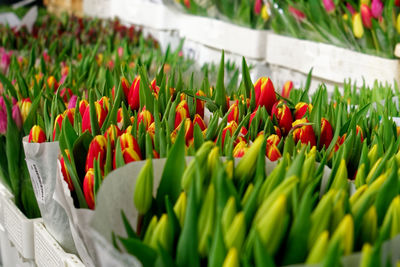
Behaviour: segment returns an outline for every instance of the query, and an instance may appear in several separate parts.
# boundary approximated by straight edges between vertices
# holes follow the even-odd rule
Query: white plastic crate
[[[83,0],[83,11],[84,15],[96,17],[105,18],[109,18],[112,16],[111,11],[111,5],[112,1],[110,0]]]
[[[66,253],[56,241],[49,233],[46,229],[43,224],[39,222],[34,222],[34,249],[35,261],[38,266],[49,267],[80,266],[84,266],[80,260],[74,255]]]
[[[400,70],[399,61],[394,59],[387,59],[375,56],[365,54],[327,44],[293,38],[275,34],[271,32],[267,32],[266,59],[267,63],[278,66],[282,68],[301,73],[305,75],[313,68],[313,77],[319,79],[320,81],[334,83],[339,85],[343,84],[344,80],[350,78],[354,81],[356,80],[360,85],[365,80],[366,85],[372,85],[376,79],[383,82],[393,83],[394,80],[399,81],[399,74]],[[283,79],[291,79],[288,76]]]
[[[9,239],[14,245],[23,258],[28,259],[34,259],[34,254],[33,221],[40,221],[40,219],[28,219],[18,208],[11,199],[6,198],[2,198],[3,225],[7,233]]]
[[[225,49],[223,50],[248,58],[260,60],[264,60],[266,51],[265,50],[267,36],[265,31],[250,29],[219,20],[209,18],[190,15],[182,15],[179,31],[182,37],[205,45],[220,50]]]

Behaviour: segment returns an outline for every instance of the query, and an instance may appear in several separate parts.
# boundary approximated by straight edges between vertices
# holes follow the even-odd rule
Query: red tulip
[[[371,12],[373,17],[377,19],[381,18],[381,17],[383,10],[383,2],[382,4],[381,0],[372,0],[371,7]]]
[[[151,123],[155,122],[154,121],[153,115],[147,110],[146,111],[146,107],[144,106],[141,112],[138,115],[137,124],[138,128],[141,122],[144,124],[146,130],[147,130]]]
[[[152,122],[148,128],[147,131],[149,134],[152,140],[153,144],[154,144],[155,128],[155,122]]]
[[[131,148],[132,149],[138,154],[139,158],[142,158],[139,145],[138,144],[135,138],[130,133],[124,133],[120,136],[120,140],[121,150],[122,151],[127,148]]]
[[[54,89],[55,91],[57,90],[59,86],[57,81],[54,76],[50,76],[49,78],[48,76],[47,83],[47,84],[50,89]]]
[[[325,149],[327,149],[329,146],[333,138],[333,130],[331,125],[327,119],[323,118],[321,120],[321,128],[320,143],[319,145],[321,150],[325,145]]]
[[[141,158],[136,151],[131,148],[132,147],[126,147],[122,152],[122,153],[124,160],[125,164],[127,164],[134,161],[140,161],[141,159]]]
[[[257,109],[252,113],[251,113],[249,121],[249,128],[251,126],[252,122],[252,121],[256,115],[257,111]]]
[[[272,144],[273,145],[269,145],[267,142],[266,153],[266,155],[269,160],[274,161],[278,160],[281,156],[281,154],[279,150],[276,145]]]
[[[293,86],[293,82],[292,81],[288,81],[283,85],[282,92],[282,97],[287,98],[289,98],[291,90],[292,90]]]
[[[115,125],[110,125],[108,129],[105,131],[104,135],[108,141],[109,139],[111,143],[111,145],[112,149],[113,148],[118,137],[122,134],[120,129]]]
[[[73,93],[71,89],[67,88],[62,88],[64,89],[61,89],[60,93],[60,97],[62,98],[65,103],[67,103],[70,98],[72,97]]]
[[[193,122],[194,126],[196,124],[198,124],[201,130],[204,131],[207,127],[204,121],[199,114],[195,114],[195,116]]]
[[[258,79],[254,85],[255,93],[256,107],[263,106],[265,107],[269,114],[271,114],[271,112],[272,108],[276,101],[276,95],[273,83],[272,82],[269,78],[268,78],[263,77]]]
[[[68,119],[73,127],[74,123],[75,109],[75,108],[71,108],[66,110],[63,112],[63,118],[68,118]]]
[[[267,139],[267,144],[272,145],[273,145],[277,146],[280,142],[281,138],[277,135],[275,134],[270,135]]]
[[[371,10],[369,6],[365,4],[361,4],[361,13],[362,21],[364,25],[366,28],[371,29],[372,25],[372,14]]]
[[[271,118],[272,120],[274,115],[275,116],[278,122],[278,123],[283,135],[287,135],[292,127],[292,124],[293,120],[291,112],[288,106],[281,100],[281,101],[275,103],[272,109]]]
[[[275,134],[279,136],[280,139],[282,136],[282,134],[280,128],[274,125]]]
[[[83,190],[85,198],[86,201],[89,208],[93,210],[95,208],[94,191],[94,171],[93,169],[89,169],[86,173],[83,183]]]
[[[239,117],[239,111],[238,104],[238,100],[236,100],[229,108],[228,112],[228,116],[227,118],[228,122],[232,121],[236,121],[234,122],[238,123]]]
[[[56,118],[54,123],[53,132],[53,142],[55,139],[57,129],[57,127],[60,133],[61,131],[62,124],[64,117],[64,115],[63,114],[59,114]]]
[[[187,118],[190,118],[188,106],[186,100],[182,100],[177,106],[175,110],[175,123],[174,128],[176,129],[181,123],[181,122]]]
[[[102,135],[96,135],[92,140],[89,146],[89,149],[87,155],[85,169],[87,171],[92,168],[94,168],[94,161],[96,158],[99,162],[102,169],[104,168],[105,158],[107,145],[107,141],[105,137]]]
[[[188,118],[187,117],[183,123],[185,128],[185,141],[187,146],[189,146],[191,141],[193,138],[193,129],[194,127],[192,121]],[[181,125],[180,125],[171,133],[171,137],[172,143],[175,143],[176,138],[180,129]]]
[[[302,21],[306,18],[305,14],[301,11],[297,9],[292,6],[289,6],[289,12],[294,16],[296,20],[301,21]]]
[[[125,99],[128,99],[130,87],[128,80],[124,77],[122,77],[121,80],[121,85],[124,93]]]
[[[68,185],[68,187],[70,191],[74,191],[74,186],[69,173],[66,167],[65,161],[63,156],[62,155],[60,159],[61,171],[64,179]],[[67,156],[69,161],[70,161],[70,155],[68,150],[66,148],[65,152]]]
[[[99,126],[100,127],[102,127],[103,124],[107,115],[107,113],[105,109],[97,102],[94,103],[96,109],[96,113]],[[82,132],[85,132],[87,129],[91,134],[91,130],[90,111],[90,107],[88,106],[85,111],[84,115],[82,119]]]
[[[153,91],[153,95],[157,98],[158,98],[159,90],[160,90],[159,86],[156,85],[156,79],[153,79],[152,83],[151,81],[151,87]]]
[[[79,105],[79,112],[80,112],[82,119],[83,117],[87,107],[89,106],[87,105],[89,105],[87,100],[83,99],[84,100],[80,100]]]
[[[41,143],[46,142],[46,136],[44,131],[40,126],[36,125],[34,125],[30,131],[28,139],[29,144],[30,143]]]
[[[106,110],[107,114],[109,110],[109,102],[110,102],[108,97],[104,96],[99,100],[97,101],[104,110]]]
[[[308,104],[303,102],[300,102],[296,104],[295,109],[295,120],[302,119],[307,112],[308,110],[309,114],[311,112],[313,107],[312,104]]]
[[[129,90],[128,99],[128,103],[131,109],[134,110],[138,110],[140,106],[140,96],[139,92],[140,86],[140,76],[137,76],[134,80]]]
[[[310,122],[305,118],[302,119],[298,120],[297,120],[293,122],[293,127],[297,126],[296,128],[293,132],[294,139],[296,143],[300,141],[301,143],[307,145],[308,143],[312,147],[316,145],[315,134],[313,129],[311,125],[303,125],[301,124],[308,123]]]
[[[224,147],[225,135],[226,137],[227,132],[229,132],[229,134],[231,137],[236,130],[238,126],[236,122],[234,121],[230,121],[224,129],[223,128],[221,139],[221,147]]]
[[[196,99],[196,114],[197,114],[202,118],[204,118],[204,107],[205,103],[204,103],[205,101],[198,99]],[[199,90],[196,94],[197,96],[201,96],[205,97],[206,96],[204,92],[201,90]]]
[[[395,0],[395,5],[399,7],[400,5],[400,0]]]

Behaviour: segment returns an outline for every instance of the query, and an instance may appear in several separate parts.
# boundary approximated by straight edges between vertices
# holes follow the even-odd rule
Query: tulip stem
[[[144,214],[139,214],[137,222],[137,235],[140,236],[143,224],[144,216]]]
[[[377,52],[380,52],[379,44],[377,38],[376,34],[373,28],[371,31],[374,44],[375,48],[376,48]]]

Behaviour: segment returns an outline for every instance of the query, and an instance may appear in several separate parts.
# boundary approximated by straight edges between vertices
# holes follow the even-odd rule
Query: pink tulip
[[[377,19],[381,17],[383,10],[383,2],[382,4],[381,0],[372,0],[371,7],[371,12],[373,17]]]
[[[256,0],[254,6],[254,13],[258,15],[260,14],[262,7],[263,3],[262,0]]]
[[[3,96],[1,96],[0,99],[0,135],[4,135],[6,133],[7,127],[7,113],[5,104]]]
[[[302,21],[306,18],[305,14],[301,11],[297,9],[292,6],[289,6],[289,11],[298,21]]]
[[[323,4],[325,8],[327,13],[330,13],[334,11],[335,9],[335,2],[334,4],[333,0],[323,0]]]
[[[76,107],[77,97],[76,95],[72,95],[68,103],[68,107],[67,107],[68,109],[73,108],[75,108]]]
[[[347,3],[346,6],[349,11],[353,16],[356,12],[352,5],[349,3]]]
[[[12,117],[18,128],[19,129],[21,129],[22,125],[22,119],[20,110],[18,105],[14,105],[12,109]]]

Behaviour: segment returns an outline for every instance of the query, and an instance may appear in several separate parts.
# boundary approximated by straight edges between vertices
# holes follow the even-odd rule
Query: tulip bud
[[[339,240],[341,241],[341,247],[343,250],[345,255],[347,255],[351,253],[353,249],[354,235],[354,226],[353,219],[351,215],[347,214],[342,220],[339,225],[336,229],[332,236],[331,241],[332,242]]]
[[[246,228],[244,212],[240,211],[234,218],[228,230],[224,236],[225,238],[225,243],[228,249],[229,248],[235,248],[239,251],[240,251],[245,238],[246,232]]]
[[[160,89],[157,85],[156,83],[156,79],[153,79],[150,85],[153,91],[153,95],[154,95],[157,100],[158,98],[158,94]]]
[[[145,105],[142,110],[138,115],[137,119],[137,123],[138,127],[141,122],[143,122],[144,125],[146,130],[147,130],[151,123],[155,122],[154,121],[153,115],[149,112],[151,111],[146,110],[146,109]]]
[[[7,112],[6,107],[3,96],[0,96],[0,135],[2,135],[6,134],[7,128]]]
[[[333,138],[333,130],[331,125],[327,119],[323,118],[321,120],[321,127],[320,144],[320,148],[321,150],[324,146],[326,150],[329,146]]]
[[[198,99],[196,99],[196,114],[197,114],[202,118],[204,118],[204,105],[205,105],[204,103],[205,101]],[[200,90],[196,93],[197,96],[201,96],[205,97],[206,96],[204,92]]]
[[[334,12],[335,8],[335,2],[334,4],[333,0],[323,0],[324,7],[327,13],[331,13]]]
[[[122,133],[120,129],[115,125],[110,125],[107,129],[104,134],[104,138],[105,136],[108,141],[109,139],[111,143],[111,147],[114,148],[115,143],[117,139]]]
[[[186,213],[187,199],[186,193],[183,190],[179,196],[173,208],[174,212],[175,213],[177,217],[181,227],[183,227],[184,222]]]
[[[97,159],[100,163],[100,167],[104,169],[104,164],[106,152],[107,142],[106,138],[102,135],[96,135],[92,140],[89,146],[89,147],[86,160],[85,170],[87,171],[94,168],[94,160]]]
[[[103,124],[107,116],[107,112],[105,108],[98,102],[94,102],[94,105],[96,110],[97,120],[100,128]],[[93,131],[91,130],[90,111],[90,107],[88,106],[85,110],[84,117],[83,115],[82,122],[82,132],[84,132],[87,130],[89,130],[89,132]]]
[[[163,214],[157,224],[154,230],[151,241],[150,242],[150,246],[154,248],[154,249],[158,249],[158,245],[161,245],[164,249],[168,251],[171,249],[172,233],[169,228],[170,227],[169,222],[169,220],[167,214]]]
[[[270,17],[269,10],[269,5],[265,4],[264,4],[261,10],[261,16],[264,21],[268,21],[269,17]]]
[[[134,80],[129,90],[128,97],[128,103],[129,105],[132,110],[138,110],[140,106],[140,76],[137,76]]]
[[[93,210],[95,208],[94,189],[94,171],[93,169],[88,169],[84,178],[83,185],[83,191],[88,207]]]
[[[299,128],[297,128],[293,131],[293,135],[295,143],[299,141],[303,144],[307,145],[308,143],[312,147],[316,145],[315,134],[313,129],[311,125],[304,125]],[[297,120],[292,123],[293,128],[294,127],[298,125],[304,124],[309,122],[306,118],[302,118],[304,119]]]
[[[129,147],[127,148],[126,148],[122,151],[122,155],[124,159],[125,164],[136,161],[140,161],[141,159],[136,151]]]
[[[296,20],[301,22],[302,21],[306,18],[306,15],[301,11],[293,7],[294,6],[289,6],[289,11],[293,16]]]
[[[222,267],[239,267],[240,265],[239,257],[238,256],[238,252],[236,248],[234,247],[230,249],[229,250],[225,259]]]
[[[313,107],[312,104],[308,104],[303,102],[299,102],[295,107],[295,120],[302,119],[307,112],[311,113]]]
[[[347,183],[348,177],[346,163],[344,159],[342,159],[331,186],[332,189],[338,189],[336,190],[343,189],[347,190],[348,186],[348,181]]]
[[[20,110],[18,105],[14,105],[12,108],[12,117],[18,129],[20,130],[22,126],[22,120]]]
[[[281,158],[281,153],[279,149],[278,149],[276,145],[272,144],[272,145],[267,144],[266,151],[266,155],[269,160],[273,162]]]
[[[144,236],[143,241],[145,244],[150,246],[150,244],[152,240],[154,231],[156,227],[158,222],[157,220],[157,216],[154,215],[151,220],[147,228],[146,232]]]
[[[151,159],[147,159],[146,163],[142,168],[138,175],[134,191],[134,202],[135,206],[140,214],[145,214],[150,208],[152,203],[153,197],[152,193],[153,191],[153,167]]]
[[[263,3],[263,1],[261,0],[256,0],[254,3],[254,12],[257,16],[258,15],[260,14]]]
[[[256,225],[256,228],[260,237],[260,239],[270,255],[274,255],[279,247],[282,240],[282,235],[284,235],[286,229],[285,225],[286,205],[287,200],[285,195],[280,195],[272,204],[269,210],[264,214]]]
[[[125,99],[128,99],[130,87],[128,80],[124,77],[122,77],[121,80],[121,85],[124,93]]]
[[[276,95],[273,83],[272,82],[269,78],[268,78],[263,77],[258,79],[254,85],[256,107],[263,106],[265,107],[269,114],[271,114],[271,112],[272,108],[276,101]]]
[[[22,118],[22,122],[26,122],[25,121],[29,114],[32,104],[31,100],[28,98],[26,98],[21,101],[20,108]]]
[[[41,143],[46,142],[46,137],[45,133],[41,127],[37,125],[34,125],[30,131],[28,141],[30,143]]]
[[[333,190],[330,190],[322,197],[317,206],[312,213],[311,218],[311,227],[308,240],[308,248],[312,248],[319,236],[323,231],[328,230],[331,218],[331,215],[333,207],[333,202],[334,194]]]
[[[175,110],[176,114],[175,117],[175,121],[174,128],[176,129],[181,123],[181,122],[187,118],[190,118],[188,105],[187,104],[186,100],[182,100],[177,106]]]
[[[248,149],[247,144],[247,143],[243,141],[239,141],[234,148],[233,153],[233,157],[238,158],[239,158],[243,157],[247,150]]]
[[[358,125],[356,127],[356,135],[359,135],[360,133],[360,139],[362,143],[364,141],[364,137],[362,128]]]
[[[263,143],[264,136],[262,135],[257,137],[253,143],[250,148],[242,158],[238,164],[235,171],[235,178],[239,179],[243,179],[251,177],[251,176],[254,172],[256,165],[257,157]]]
[[[130,133],[131,132],[126,132],[128,133],[123,133],[120,137],[121,151],[123,151],[127,148],[131,148],[139,157],[140,159],[142,158],[139,145],[138,144],[136,140]]]
[[[228,122],[232,121],[236,121],[234,122],[238,123],[239,117],[239,111],[238,104],[238,100],[236,100],[235,103],[230,106],[228,112],[228,116],[227,118]]]
[[[371,7],[371,12],[373,17],[377,19],[379,19],[381,17],[383,10],[383,2],[382,4],[381,0],[372,0]]]
[[[392,200],[387,211],[382,224],[380,231],[381,236],[380,239],[384,239],[393,238],[400,233],[400,196],[398,195]],[[386,234],[384,233],[388,233],[389,236],[385,236]]]
[[[226,235],[232,222],[235,217],[237,211],[236,208],[236,204],[235,199],[232,195],[227,201],[223,210],[222,216],[221,219],[222,228],[224,233],[224,235]]]
[[[54,76],[50,76],[49,78],[48,76],[47,83],[47,84],[50,89],[54,89],[55,92],[57,90],[59,86],[57,81]]]
[[[199,253],[203,256],[207,255],[208,246],[207,243],[213,232],[213,228],[215,212],[215,196],[216,198],[214,184],[210,183],[202,205],[198,219],[198,234],[199,240],[198,249]]]
[[[60,92],[60,96],[64,102],[65,103],[67,103],[68,99],[70,99],[72,97],[73,93],[71,89],[67,88],[63,88]],[[60,80],[60,84],[64,81]],[[64,80],[66,77],[65,75]]]
[[[361,225],[361,235],[360,235],[363,241],[363,243],[369,243],[373,244],[374,243],[377,236],[378,222],[376,207],[374,205],[372,206],[371,206],[369,210],[364,214]]]
[[[398,14],[396,21],[396,25],[395,26],[398,34],[399,33],[400,35],[400,14]]]
[[[69,108],[71,109],[67,109],[63,112],[62,116],[63,115],[62,117],[64,118],[68,118],[68,119],[73,127],[74,123],[75,109],[76,108]]]
[[[232,136],[236,130],[238,126],[236,122],[234,121],[232,121],[228,123],[227,126],[223,129],[221,137],[221,147],[224,147],[224,143],[227,132],[232,138]]]
[[[306,264],[317,264],[321,262],[324,258],[325,255],[327,251],[329,238],[329,232],[327,231],[323,231],[319,236],[312,248],[306,260]]]
[[[68,109],[73,108],[75,108],[76,107],[77,97],[76,95],[72,95],[68,102],[68,106],[67,107]]]
[[[360,10],[361,8],[361,16],[363,24],[367,29],[371,29],[372,27],[372,14],[371,10],[368,5],[362,4]]]
[[[287,135],[292,127],[292,124],[293,120],[291,112],[288,106],[281,100],[281,101],[275,103],[273,107],[271,113],[271,118],[272,120],[274,115],[275,116],[278,122],[280,128],[283,134],[283,135]]]
[[[195,114],[195,116],[193,122],[194,126],[196,124],[198,124],[202,132],[203,131],[204,131],[207,127],[204,121],[200,116],[201,115]]]
[[[290,93],[293,88],[293,82],[289,80],[290,81],[285,82],[284,86],[283,84],[282,93],[282,97],[287,98],[288,98],[290,97]]]
[[[79,104],[79,111],[81,115],[82,119],[88,106],[89,105],[87,100],[84,99],[80,101]]]
[[[74,191],[74,186],[71,179],[70,175],[66,167],[65,161],[63,156],[61,156],[60,160],[61,170],[63,177],[65,181],[68,185],[68,187],[70,191]],[[65,152],[67,156],[69,161],[71,160],[70,157],[69,151],[66,149],[65,148]]]
[[[363,37],[364,33],[363,24],[360,13],[358,13],[358,12],[354,14],[352,18],[353,32],[355,37],[359,39]]]

